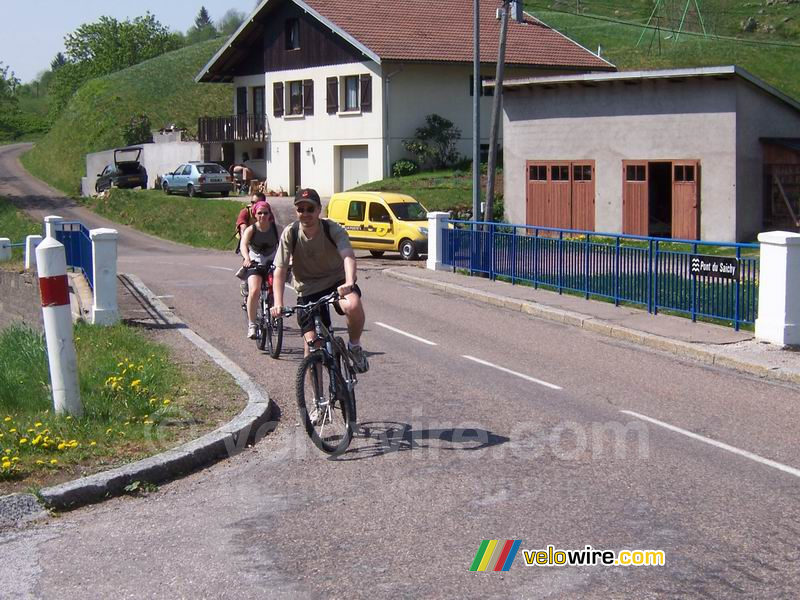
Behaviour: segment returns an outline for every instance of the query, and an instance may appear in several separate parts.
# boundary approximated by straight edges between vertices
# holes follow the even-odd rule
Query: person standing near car
[[[280,236],[273,215],[271,207],[266,201],[259,201],[252,207],[256,217],[256,222],[243,230],[240,248],[245,275],[249,290],[246,302],[248,321],[247,337],[251,339],[255,338],[257,329],[256,324],[257,305],[262,284],[267,276],[278,247]]]
[[[369,364],[360,343],[365,321],[361,292],[357,284],[357,267],[355,255],[345,229],[335,222],[320,218],[322,200],[314,189],[300,189],[294,199],[298,220],[284,229],[275,261],[274,286],[274,305],[270,313],[275,317],[280,316],[283,306],[284,286],[290,261],[298,304],[310,303],[336,290],[341,298],[338,303],[346,318],[349,337],[348,348],[356,370],[361,373],[368,372]],[[313,320],[298,310],[297,321],[307,342],[313,341],[315,336]],[[329,328],[331,324],[328,307],[324,306],[322,314],[323,321]],[[308,342],[304,348],[304,355],[309,353]]]

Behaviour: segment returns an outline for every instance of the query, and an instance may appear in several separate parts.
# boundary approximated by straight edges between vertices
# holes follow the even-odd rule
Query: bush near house
[[[192,79],[219,48],[222,41],[215,39],[168,53],[107,76],[90,80],[78,90],[51,129],[21,161],[29,171],[70,196],[79,194],[80,179],[85,170],[85,154],[126,145],[124,131],[132,115],[145,115],[155,128],[176,122],[188,123],[190,134],[196,134],[198,116],[226,115],[231,112],[232,87],[225,84],[198,84]]]

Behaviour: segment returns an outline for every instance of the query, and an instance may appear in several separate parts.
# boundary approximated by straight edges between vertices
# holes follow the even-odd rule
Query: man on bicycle
[[[291,261],[295,290],[298,294],[297,303],[302,304],[312,302],[336,290],[341,298],[337,304],[346,317],[349,337],[348,346],[356,371],[363,373],[368,372],[368,361],[360,344],[365,318],[360,289],[357,285],[357,267],[354,252],[345,229],[333,221],[320,219],[321,199],[314,189],[301,189],[296,194],[294,202],[299,221],[287,226],[282,233],[279,248],[274,261],[274,306],[270,313],[276,317],[280,316],[283,306],[284,285],[289,265]],[[298,311],[298,323],[307,342],[313,342],[315,336],[313,320]],[[323,321],[329,328],[331,323],[328,309],[325,305],[322,314]],[[305,343],[305,355],[310,351]]]

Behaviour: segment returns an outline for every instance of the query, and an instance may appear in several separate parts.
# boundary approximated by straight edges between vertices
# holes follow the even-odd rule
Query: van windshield
[[[417,202],[404,202],[402,203],[390,203],[389,205],[392,211],[397,218],[404,221],[423,221],[427,220],[427,211],[422,205]]]

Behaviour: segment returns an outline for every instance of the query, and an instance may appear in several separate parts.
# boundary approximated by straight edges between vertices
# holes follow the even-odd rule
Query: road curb
[[[584,329],[591,332],[709,364],[741,371],[767,379],[796,384],[800,384],[800,373],[793,371],[761,364],[689,343],[616,325],[595,317],[562,309],[549,307],[532,301],[506,297],[496,293],[479,290],[456,284],[419,277],[390,268],[383,271],[389,276],[399,280],[458,296],[520,312],[532,316]]]
[[[233,377],[236,382],[248,395],[248,403],[242,412],[229,422],[213,431],[178,447],[130,464],[73,481],[42,489],[39,494],[40,499],[49,507],[60,510],[71,509],[124,493],[125,487],[137,481],[158,484],[188,473],[223,458],[235,455],[262,438],[272,429],[271,417],[274,405],[267,392],[250,378],[242,369],[190,329],[134,275],[122,274],[119,278],[136,290],[150,305],[164,323],[175,326],[183,336],[200,349]]]

